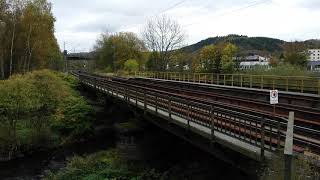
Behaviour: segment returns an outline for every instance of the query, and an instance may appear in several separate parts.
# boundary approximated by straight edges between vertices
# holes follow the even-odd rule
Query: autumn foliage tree
[[[307,63],[307,51],[306,53],[307,47],[301,42],[289,42],[284,44],[284,62],[292,65],[302,67],[306,67]]]
[[[37,69],[54,67],[58,69],[57,65],[62,63],[62,58],[57,41],[54,35],[54,25],[55,19],[52,13],[51,7],[51,3],[47,2],[47,0],[1,0],[0,5],[0,37],[1,41],[0,48],[0,77],[3,79],[8,77],[16,73],[23,73]]]

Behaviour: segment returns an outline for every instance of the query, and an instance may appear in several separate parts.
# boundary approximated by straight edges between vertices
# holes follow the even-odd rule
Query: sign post
[[[278,90],[270,90],[270,104],[273,105],[273,115],[277,114],[276,113],[276,104],[277,104],[279,103]]]

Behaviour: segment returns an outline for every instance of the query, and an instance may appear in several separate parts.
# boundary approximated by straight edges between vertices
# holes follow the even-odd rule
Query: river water
[[[254,178],[229,165],[198,149],[169,133],[150,124],[144,125],[142,141],[137,140],[137,149],[146,165],[160,172],[168,172],[174,175],[179,179],[194,179],[198,180],[205,179],[225,180],[232,179],[242,180],[254,179]],[[112,103],[107,103],[104,107],[95,105],[97,122],[95,136],[84,142],[45,152],[38,152],[13,161],[0,163],[0,180],[33,180],[42,179],[50,171],[56,171],[65,167],[68,159],[76,155],[85,155],[117,147],[118,138],[116,138],[116,134],[112,127],[114,123],[126,121],[132,119],[133,115],[129,111],[118,106]]]

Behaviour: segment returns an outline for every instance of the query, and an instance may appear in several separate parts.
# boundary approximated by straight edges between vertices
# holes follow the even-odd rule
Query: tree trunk
[[[27,58],[27,71],[30,71],[30,63],[32,54],[32,50],[30,40],[31,38],[32,26],[29,26],[29,32],[28,36],[27,43],[28,54],[26,60]]]
[[[9,72],[9,76],[13,75],[12,74],[12,72],[13,66],[12,68],[13,64],[13,53],[14,43],[15,35],[16,25],[16,21],[15,23],[14,21],[13,30],[11,42],[10,55],[10,63]],[[13,20],[15,21],[15,19]]]
[[[4,61],[3,56],[4,55],[0,54],[0,67],[1,75],[0,79],[4,79],[5,78],[4,67]]]

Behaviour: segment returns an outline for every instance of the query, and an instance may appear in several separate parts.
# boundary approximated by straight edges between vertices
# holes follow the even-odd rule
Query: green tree
[[[224,73],[232,73],[234,70],[235,64],[234,59],[233,59],[238,51],[238,48],[234,45],[230,43],[226,44],[222,44],[205,46],[200,52],[200,67],[203,71],[208,72],[219,73],[223,72]]]
[[[139,65],[137,61],[133,59],[130,59],[126,61],[124,65],[124,70],[125,70],[129,72],[134,72],[139,70]]]
[[[234,59],[233,59],[238,51],[238,48],[234,45],[230,43],[228,43],[224,48],[222,52],[223,55],[222,56],[221,62],[222,72],[225,73],[232,73],[234,72],[235,64]]]
[[[129,59],[136,59],[140,62],[144,62],[144,58],[143,51],[145,51],[145,47],[143,42],[133,33],[129,32],[122,32],[113,34],[103,33],[100,38],[97,42],[95,46],[95,50],[97,53],[97,57],[98,61],[97,62],[100,69],[104,69],[109,66],[113,71],[117,71],[123,69],[125,62]]]
[[[150,71],[158,70],[157,69],[159,58],[159,53],[157,52],[150,52],[147,59],[146,65],[146,69]]]
[[[223,54],[222,53],[222,46],[220,45],[208,45],[210,46],[206,46],[201,50],[200,55],[201,64],[200,62],[201,69],[205,72],[209,72],[220,73],[221,71],[221,63]]]
[[[193,62],[192,55],[186,52],[185,52],[178,50],[174,52],[173,52],[171,56],[171,58],[169,62],[169,67],[171,71],[180,71],[180,72],[185,70],[189,70],[192,66],[192,60]],[[184,67],[188,67],[189,69],[185,69]]]
[[[30,148],[45,147],[54,145],[52,140],[62,143],[58,140],[73,140],[82,135],[87,134],[91,129],[91,121],[90,116],[92,112],[91,108],[81,96],[73,89],[76,85],[75,80],[62,74],[56,73],[46,70],[36,71],[22,75],[13,75],[7,80],[0,81],[0,156],[9,159],[14,156],[16,152],[24,152]]]

